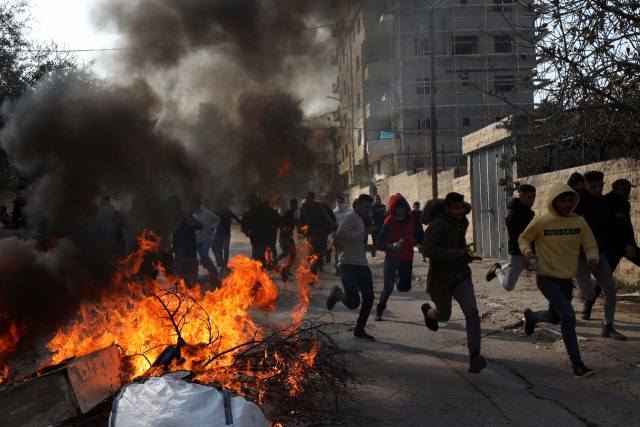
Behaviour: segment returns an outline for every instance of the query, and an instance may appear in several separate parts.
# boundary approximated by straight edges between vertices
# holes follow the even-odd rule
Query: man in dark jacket
[[[372,207],[372,211],[371,218],[374,226],[376,227],[372,233],[372,242],[375,247],[379,234],[383,224],[388,214],[387,210],[386,205],[382,204],[380,195],[376,195],[374,198],[374,203]],[[372,252],[372,256],[375,257],[376,251]]]
[[[423,247],[424,254],[429,258],[429,267],[427,281],[427,291],[436,307],[426,303],[421,306],[427,328],[433,331],[438,331],[438,321],[448,321],[451,315],[452,305],[452,297],[456,299],[465,316],[468,347],[470,355],[469,373],[478,373],[488,364],[480,353],[481,343],[481,324],[476,302],[469,263],[480,258],[470,256],[472,244],[467,244],[465,235],[469,224],[466,214],[470,212],[471,206],[464,202],[464,196],[457,193],[448,193],[444,200],[431,200],[426,207],[425,222],[427,226]]]
[[[217,265],[223,270],[227,269],[227,266],[229,258],[229,248],[231,236],[231,225],[232,219],[240,223],[240,218],[238,218],[236,214],[227,207],[226,207],[214,213],[220,218],[220,222],[216,230],[213,249]]]
[[[281,219],[277,211],[267,206],[264,206],[261,200],[255,193],[247,197],[247,201],[249,205],[249,209],[243,216],[241,220],[242,231],[249,237],[252,248],[252,258],[261,261],[266,267],[266,261],[265,254],[268,248],[272,243],[273,232],[280,226]]]
[[[608,236],[620,233],[620,225],[612,206],[607,203],[602,194],[604,186],[604,174],[599,171],[590,171],[584,175],[586,186],[586,190],[577,189],[580,199],[575,211],[578,215],[582,215],[591,229],[597,242],[600,255],[596,270],[592,273],[583,254],[579,257],[578,270],[576,274],[576,281],[582,293],[584,304],[581,313],[582,320],[590,320],[592,307],[601,289],[605,296],[604,307],[604,315],[600,337],[618,340],[626,340],[625,336],[619,333],[613,328],[616,306],[616,286],[611,268],[607,259],[605,251]],[[591,273],[596,278],[598,284],[594,287],[591,277]],[[626,244],[633,244],[632,239]]]
[[[300,209],[300,228],[308,239],[313,251],[313,255],[317,255],[317,258],[311,267],[311,272],[315,274],[319,271],[323,271],[324,262],[327,249],[327,243],[328,235],[339,226],[331,209],[323,203],[315,200],[315,193],[309,192],[305,195],[305,200]]]
[[[374,320],[381,321],[383,312],[395,285],[399,292],[408,292],[411,288],[412,269],[414,253],[413,249],[414,217],[409,211],[409,206],[405,198],[400,193],[391,197],[389,207],[391,213],[384,222],[380,230],[376,244],[376,249],[385,252],[385,256],[383,272],[384,278],[384,287],[380,295]]]
[[[618,224],[619,233],[613,233],[607,236],[605,243],[605,252],[612,271],[614,272],[623,256],[636,265],[640,266],[640,251],[635,240],[635,234],[630,216],[631,206],[628,200],[630,195],[631,188],[636,188],[627,179],[618,179],[612,183],[612,191],[604,196],[605,202],[613,208]]]
[[[490,281],[497,276],[501,284],[506,291],[513,290],[520,274],[525,268],[525,259],[518,246],[518,239],[520,235],[526,228],[533,218],[535,214],[531,208],[536,199],[536,189],[531,185],[526,184],[521,186],[518,191],[518,198],[514,198],[508,205],[509,212],[506,219],[506,223],[508,235],[508,263],[504,268],[498,263],[493,264],[486,276],[486,280]]]
[[[422,215],[422,211],[420,208],[420,202],[416,201],[413,205],[413,209],[411,213],[414,217],[414,246],[418,247],[420,253],[422,253],[422,245],[424,238],[424,231],[423,226],[421,221]],[[422,261],[426,263],[426,258],[422,254]]]
[[[195,219],[193,215],[185,213],[182,208],[180,199],[176,196],[171,196],[167,201],[167,205],[172,224],[173,233],[171,241],[172,245],[172,251],[174,255],[172,270],[178,277],[183,279],[188,286],[194,284],[198,279],[198,263],[197,254],[196,231],[203,228],[202,223]]]

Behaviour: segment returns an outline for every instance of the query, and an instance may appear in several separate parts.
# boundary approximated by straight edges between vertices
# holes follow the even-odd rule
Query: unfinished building
[[[405,170],[416,171],[431,167],[432,158],[436,158],[438,170],[456,168],[463,174],[466,169],[466,160],[461,151],[461,138],[515,112],[533,106],[533,88],[530,83],[536,60],[533,48],[517,35],[533,29],[533,16],[513,0],[341,0],[333,2],[337,19],[332,33],[337,40],[337,48],[331,60],[339,72],[331,90],[339,105],[332,119],[335,126],[341,129],[340,136],[334,144],[334,158],[344,186],[351,186]],[[432,154],[432,140],[437,150]]]

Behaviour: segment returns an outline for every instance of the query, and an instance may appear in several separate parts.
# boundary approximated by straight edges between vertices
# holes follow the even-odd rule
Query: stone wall
[[[570,175],[574,172],[584,173],[588,171],[596,170],[604,173],[605,194],[611,190],[611,183],[618,179],[624,178],[630,181],[635,185],[640,184],[640,164],[629,159],[618,159],[611,161],[601,162],[553,172],[525,177],[519,177],[515,179],[522,184],[526,183],[535,186],[537,190],[537,196],[533,209],[537,216],[547,211],[547,195],[550,187],[557,182],[562,182],[566,183]],[[640,279],[640,269],[623,258],[614,275],[622,281],[634,283]],[[636,242],[640,237],[640,188],[632,189],[630,197],[632,221],[636,232]]]
[[[389,198],[393,195],[399,193],[403,195],[411,205],[416,201],[420,202],[422,207],[432,196],[432,183],[430,171],[424,171],[415,174],[409,175],[405,172],[376,183],[377,194],[381,196],[383,203],[388,205]],[[438,173],[438,189],[439,197],[443,197],[449,192],[454,191],[452,185],[455,175],[455,170],[451,169]],[[349,199],[349,203],[352,203],[360,194],[369,192],[367,187],[361,188],[357,185],[346,190],[345,194]]]

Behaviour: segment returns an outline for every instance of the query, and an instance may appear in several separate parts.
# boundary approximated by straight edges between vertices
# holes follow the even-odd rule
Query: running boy
[[[603,197],[604,179],[603,173],[599,171],[589,171],[584,176],[587,190],[577,190],[580,200],[575,210],[576,213],[583,216],[593,233],[597,243],[600,256],[597,268],[591,270],[582,254],[578,262],[578,269],[575,277],[585,301],[581,313],[582,320],[589,320],[591,316],[591,310],[600,292],[604,292],[604,317],[602,322],[601,337],[619,340],[626,340],[625,336],[616,331],[613,327],[616,307],[616,287],[612,270],[605,253],[607,242],[614,236],[625,236],[620,223],[616,217],[614,207]],[[591,279],[592,274],[597,281],[595,288]],[[629,239],[627,244],[632,244],[633,240]]]
[[[551,187],[547,204],[549,212],[533,220],[519,238],[520,249],[525,257],[530,270],[536,270],[536,279],[538,288],[550,304],[550,310],[533,313],[529,308],[524,312],[525,322],[525,331],[528,335],[533,334],[536,322],[560,323],[562,337],[573,368],[574,374],[577,378],[585,378],[593,375],[594,371],[586,367],[582,362],[575,329],[576,325],[576,318],[571,302],[573,287],[572,280],[578,268],[578,260],[581,244],[586,252],[586,262],[593,271],[597,268],[599,259],[598,247],[593,234],[583,217],[573,213],[578,203],[578,194],[566,184],[558,183]],[[536,254],[532,253],[532,244],[535,240]],[[534,266],[537,262],[537,271]]]
[[[344,291],[338,286],[333,287],[326,302],[327,310],[332,310],[339,300],[348,308],[353,310],[360,306],[360,311],[353,334],[355,338],[371,341],[375,341],[374,337],[366,333],[364,328],[366,324],[374,302],[374,296],[372,274],[366,256],[366,250],[373,250],[373,245],[366,245],[363,241],[366,236],[373,231],[373,226],[365,227],[364,218],[368,217],[371,213],[373,199],[368,194],[361,194],[357,200],[356,208],[342,219],[335,236],[339,241],[340,252],[339,263],[342,284]],[[362,304],[360,304],[360,293],[362,297]]]
[[[501,284],[506,291],[513,290],[520,274],[525,269],[525,259],[518,246],[518,239],[520,235],[526,228],[533,218],[535,214],[531,208],[535,202],[536,194],[536,189],[531,185],[525,184],[520,186],[518,193],[519,198],[514,198],[507,206],[509,210],[506,221],[508,236],[508,264],[504,268],[498,263],[493,264],[486,276],[486,280],[490,281],[497,276]]]
[[[456,299],[465,316],[468,347],[470,355],[469,373],[478,373],[488,364],[480,353],[481,343],[481,323],[476,302],[469,263],[480,258],[470,256],[471,244],[467,244],[465,236],[469,223],[466,214],[471,211],[471,206],[464,202],[464,195],[453,192],[446,195],[445,200],[432,200],[426,205],[423,220],[427,227],[423,244],[423,254],[429,258],[429,267],[427,279],[427,291],[436,307],[426,303],[421,306],[427,328],[433,331],[438,331],[438,321],[449,321],[452,310],[452,297]]]
[[[399,292],[408,292],[411,288],[412,270],[414,253],[413,249],[414,229],[414,217],[410,212],[410,208],[405,198],[400,193],[391,197],[389,205],[390,209],[390,214],[385,220],[379,232],[377,242],[375,242],[376,250],[385,251],[385,256],[383,272],[384,278],[384,286],[379,298],[374,321],[381,321],[383,312],[395,285]]]

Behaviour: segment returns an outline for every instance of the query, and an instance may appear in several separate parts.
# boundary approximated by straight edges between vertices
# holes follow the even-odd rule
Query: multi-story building
[[[431,166],[431,127],[435,125],[435,142],[438,169],[466,168],[465,158],[461,153],[461,137],[533,104],[533,88],[530,83],[536,60],[533,48],[517,35],[533,29],[533,16],[513,0],[341,0],[333,2],[338,17],[332,33],[337,39],[337,48],[330,61],[339,69],[332,91],[340,106],[333,116],[334,123],[341,129],[337,150],[338,169],[345,186],[361,183],[364,176],[371,178],[404,170],[421,170]],[[431,93],[433,87],[436,122],[432,124]]]

